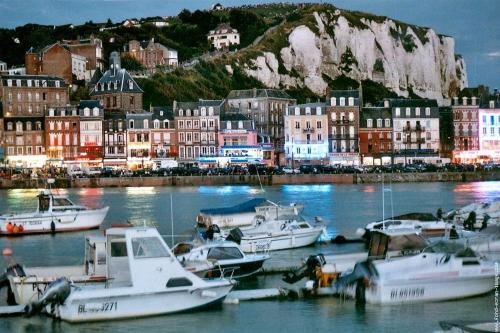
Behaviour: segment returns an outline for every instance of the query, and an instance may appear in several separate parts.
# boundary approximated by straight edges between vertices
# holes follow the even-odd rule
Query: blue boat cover
[[[255,198],[250,200],[234,206],[230,207],[215,208],[203,209],[199,212],[206,215],[227,215],[240,213],[251,212],[255,211],[255,207],[267,200],[263,198]]]

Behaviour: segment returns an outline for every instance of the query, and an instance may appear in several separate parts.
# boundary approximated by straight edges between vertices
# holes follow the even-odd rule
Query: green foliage
[[[379,72],[385,72],[382,59],[377,59],[374,64],[373,69],[374,71]]]
[[[142,63],[135,58],[127,55],[121,57],[121,67],[131,71],[140,71],[145,69],[145,68]]]
[[[78,86],[76,90],[70,94],[70,101],[74,102],[78,102],[81,100],[89,100],[90,98],[90,91],[89,87],[85,86]]]
[[[381,84],[370,80],[363,80],[361,83],[362,88],[363,102],[368,103],[374,105],[385,98],[395,98],[399,96],[397,94],[389,90]]]
[[[352,66],[354,65],[358,65],[358,63],[356,59],[353,55],[349,47],[347,47],[345,52],[342,54],[341,59],[340,68],[344,73],[348,73],[352,71]]]

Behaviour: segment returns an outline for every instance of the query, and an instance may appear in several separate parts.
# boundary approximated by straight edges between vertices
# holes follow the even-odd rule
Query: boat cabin
[[[85,274],[91,276],[106,277],[106,241],[105,237],[93,235],[86,237],[85,242]]]
[[[106,231],[107,255],[107,274],[109,282],[107,288],[122,287],[133,287],[147,290],[154,290],[174,287],[189,286],[194,285],[189,275],[175,258],[163,239],[155,228],[111,228]]]
[[[206,260],[210,261],[231,260],[240,259],[244,258],[244,253],[240,249],[237,244],[227,241],[210,243],[197,247],[196,247],[191,243],[178,243],[173,249],[174,254],[182,261],[188,260],[191,261],[202,261]]]
[[[429,246],[429,242],[424,237],[410,229],[411,230],[395,230],[373,231],[371,235],[368,254],[368,258],[373,260],[378,259],[383,259],[419,253],[424,249]]]
[[[50,190],[43,190],[38,196],[38,212],[60,212],[68,210],[85,210],[85,207],[76,205],[70,200],[66,196],[58,195],[53,195]]]

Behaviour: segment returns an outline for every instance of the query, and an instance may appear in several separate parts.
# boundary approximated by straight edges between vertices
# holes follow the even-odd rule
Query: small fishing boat
[[[453,229],[453,225],[444,221],[440,220],[428,221],[408,219],[384,219],[386,220],[370,223],[363,229],[359,229],[356,231],[357,235],[361,236],[369,240],[371,232],[382,230],[408,230],[412,229],[427,237],[443,237]]]
[[[475,216],[475,223],[474,227],[478,229],[482,227],[482,223],[486,218],[486,223],[489,225],[500,225],[500,200],[496,200],[491,202],[473,203],[460,208],[452,210],[446,214],[445,213],[445,218],[450,220],[458,224],[463,224],[469,217],[472,212]]]
[[[179,261],[183,264],[186,269],[203,278],[207,278],[230,277],[234,279],[243,279],[254,275],[261,269],[264,262],[271,257],[266,254],[245,254],[236,243],[227,241],[213,241],[197,246],[190,242],[180,243],[173,248],[173,251]]]
[[[55,194],[49,189],[44,189],[38,196],[38,206],[37,211],[31,213],[11,214],[0,215],[0,235],[22,235],[40,233],[48,233],[85,230],[99,228],[107,214],[109,207],[105,207],[100,209],[91,209],[84,206],[74,204],[67,196],[63,195]]]
[[[263,198],[255,198],[245,202],[229,207],[202,209],[197,217],[197,224],[201,227],[207,227],[211,225],[216,225],[220,228],[232,228],[246,226],[251,226],[256,218],[263,219],[276,218],[283,215],[297,215],[301,213],[304,207],[303,205],[295,203],[288,205],[282,205]]]
[[[7,302],[11,305],[16,304],[27,304],[31,302],[38,301],[42,296],[49,284],[62,277],[67,277],[77,286],[93,284],[106,282],[106,253],[105,238],[102,236],[87,236],[85,242],[85,256],[83,265],[67,266],[31,267],[22,267],[19,265],[14,265],[21,268],[16,271],[8,269],[0,278],[0,285],[7,285],[9,289]],[[1,283],[3,279],[7,283]]]
[[[264,221],[251,228],[245,228],[243,231],[238,228],[231,230],[226,239],[238,243],[243,251],[248,253],[264,251],[270,251],[288,249],[308,246],[314,243],[318,240],[322,233],[326,233],[324,225],[317,225],[313,226],[298,215],[290,215],[288,216],[282,216],[277,219]],[[223,232],[221,235],[225,235]]]
[[[28,312],[32,313],[43,308],[50,316],[71,322],[83,322],[143,317],[191,310],[222,302],[233,287],[233,283],[226,279],[216,279],[204,280],[186,270],[175,257],[159,233],[156,228],[140,227],[111,228],[106,231],[106,244],[107,280],[106,284],[86,285],[75,288],[69,288],[70,282],[64,279],[57,280],[49,286],[40,301],[31,303],[28,308]]]

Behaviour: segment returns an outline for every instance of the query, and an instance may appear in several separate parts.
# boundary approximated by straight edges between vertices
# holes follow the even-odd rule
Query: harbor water
[[[355,237],[355,230],[383,217],[412,212],[436,212],[439,207],[445,211],[477,201],[489,201],[500,198],[500,186],[498,182],[478,182],[474,183],[430,183],[392,184],[392,191],[382,191],[381,185],[287,185],[262,188],[246,186],[190,187],[95,188],[59,190],[74,201],[92,207],[109,206],[110,210],[101,229],[129,221],[137,223],[154,223],[170,245],[172,225],[177,241],[191,234],[197,214],[201,208],[228,206],[256,197],[264,197],[282,204],[297,202],[305,204],[304,215],[312,219],[316,216],[321,216],[331,236],[340,235]],[[455,301],[392,306],[367,305],[359,307],[352,300],[329,297],[317,299],[250,301],[237,304],[226,304],[209,310],[137,319],[75,325],[53,320],[43,316],[0,318],[0,332],[135,332],[139,331],[198,332],[298,332],[433,332],[439,330],[439,321],[453,319],[492,321],[494,314],[494,292],[486,295]],[[8,247],[13,250],[13,257],[0,257],[0,268],[2,272],[9,264],[20,263],[26,266],[72,265],[83,263],[84,237],[89,234],[102,233],[102,229],[84,232],[5,238],[0,238],[0,250]],[[301,249],[273,252],[270,265],[297,266],[302,258],[310,254],[321,252],[326,254],[359,251],[363,246],[359,244],[340,245],[323,244]],[[36,210],[36,190],[2,190],[0,194],[0,213]],[[242,284],[238,288],[267,288],[287,286],[277,275],[258,277]],[[5,291],[1,295],[4,304]]]

